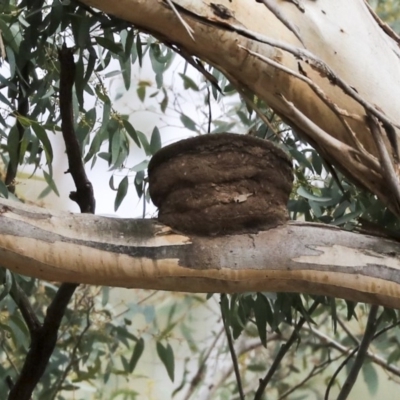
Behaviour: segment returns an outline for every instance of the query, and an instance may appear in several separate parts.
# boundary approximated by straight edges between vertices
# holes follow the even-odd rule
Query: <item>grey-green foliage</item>
[[[142,81],[135,90],[144,105],[150,96],[159,99],[160,110],[163,114],[172,103],[163,79],[174,58],[173,51],[150,36],[142,34],[128,23],[82,6],[77,1],[3,0],[0,4],[0,29],[6,57],[0,76],[0,154],[3,165],[31,165],[36,172],[42,171],[48,186],[41,196],[58,189],[51,170],[54,162],[49,135],[60,134],[58,49],[64,44],[74,48],[76,67],[74,95],[75,128],[84,161],[93,167],[98,157],[107,161],[111,170],[127,174],[117,185],[110,178],[110,186],[116,193],[114,206],[116,210],[134,185],[139,197],[146,195],[146,170],[148,158],[161,147],[160,129],[155,127],[149,139],[124,116],[116,111],[104,83],[108,77],[120,75],[126,91],[130,88],[132,67],[148,57],[155,76],[156,90]],[[209,308],[216,296],[205,302],[205,296],[170,297],[161,312],[151,300],[144,306],[130,303],[121,315],[109,303],[110,289],[81,287],[64,318],[57,347],[35,394],[40,399],[63,399],[82,382],[103,386],[94,396],[99,399],[137,398],[137,391],[122,386],[114,391],[107,390],[108,382],[117,377],[132,377],[141,361],[144,350],[150,346],[155,349],[167,375],[175,382],[175,394],[182,394],[192,385],[195,394],[203,382],[185,368],[179,377],[176,372],[175,350],[177,331],[187,347],[188,356],[198,358],[200,373],[208,367],[210,341],[195,339],[193,325],[197,310]],[[199,85],[184,71],[179,73],[184,89],[195,92],[204,98],[204,121],[195,121],[181,109],[180,121],[189,131],[218,133],[233,130],[250,130],[258,137],[274,141],[294,159],[295,185],[288,206],[291,218],[331,224],[353,230],[361,219],[394,231],[399,230],[399,221],[374,196],[354,186],[290,129],[261,101],[250,93],[246,94],[270,120],[274,131],[265,125],[245,102],[240,101],[234,88],[218,70],[205,66],[219,86],[202,79]],[[259,345],[268,347],[254,353],[251,349],[242,354],[241,370],[250,395],[257,389],[258,379],[264,375],[276,353],[274,343],[283,344],[299,318],[306,318],[305,328],[298,332],[295,349],[290,351],[282,363],[280,372],[271,382],[271,393],[285,394],[308,370],[329,377],[333,372],[328,369],[344,357],[312,335],[310,327],[317,327],[345,346],[354,346],[354,341],[337,323],[365,315],[364,306],[323,297],[316,298],[321,303],[311,316],[307,311],[314,298],[294,294],[249,293],[225,297],[221,306],[234,339],[259,337]],[[15,282],[23,289],[39,319],[43,319],[45,310],[56,290],[55,285],[21,277],[2,270],[0,300],[0,393],[7,393],[6,376],[16,377],[22,366],[29,344],[29,333],[20,312],[9,294]],[[399,344],[393,330],[382,332],[374,344],[394,364],[400,359]],[[232,398],[236,392],[235,378],[230,373],[215,391],[215,399]],[[127,170],[125,163],[132,146],[143,147],[147,159]],[[365,363],[363,374],[371,393],[376,392],[378,380],[374,364]],[[379,318],[379,329],[398,324],[398,311],[383,310]],[[398,13],[397,3],[387,0],[377,4],[379,12],[390,19]],[[226,113],[209,121],[209,103],[218,104],[228,99],[232,99],[224,108]],[[319,392],[312,377],[297,389],[299,394]],[[20,89],[30,104],[26,115],[18,112]],[[138,314],[145,318],[147,329],[140,332],[132,323],[133,316]],[[4,182],[0,179],[0,196],[10,196]],[[107,71],[113,59],[119,64],[119,71]],[[15,124],[17,120],[24,129],[21,139]],[[224,343],[218,352],[228,352]],[[296,356],[301,365],[292,362]],[[129,178],[134,173],[133,185]],[[282,379],[291,374],[291,380]]]

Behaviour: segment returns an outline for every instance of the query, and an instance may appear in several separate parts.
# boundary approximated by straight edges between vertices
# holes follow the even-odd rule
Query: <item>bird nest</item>
[[[271,142],[253,137],[226,133],[226,134],[205,135],[181,141],[165,147],[155,154],[149,163],[149,190],[152,201],[159,209],[159,221],[181,232],[204,235],[215,235],[236,234],[270,229],[284,223],[288,220],[287,202],[291,191],[293,178],[292,165],[288,156]]]

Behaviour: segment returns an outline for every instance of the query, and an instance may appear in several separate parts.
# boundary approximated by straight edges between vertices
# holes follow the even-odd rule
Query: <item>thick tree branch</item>
[[[31,345],[21,372],[15,384],[9,394],[8,400],[30,400],[33,391],[44,372],[55,347],[57,340],[58,331],[68,303],[79,284],[72,283],[63,283],[47,310],[46,316],[41,327],[31,313],[29,305],[25,303],[23,295],[17,299],[22,306],[21,310],[31,332]],[[60,79],[60,108],[63,134],[69,163],[69,169],[76,185],[78,191],[71,193],[70,198],[77,202],[83,213],[94,213],[95,205],[92,186],[86,175],[83,164],[79,144],[73,126],[72,97],[72,89],[74,82],[75,67],[72,50],[63,47],[59,52],[61,66]]]
[[[293,222],[253,234],[212,237],[189,236],[175,233],[171,229],[152,220],[134,220],[99,217],[87,214],[73,214],[46,210],[0,198],[0,257],[3,266],[15,272],[51,281],[75,282],[91,284],[203,293],[214,292],[277,291],[306,293],[344,298],[355,301],[384,305],[393,308],[400,308],[400,243],[392,240],[344,231],[328,225]]]
[[[396,215],[400,215],[400,207],[395,196],[386,184],[386,173],[376,162],[378,151],[365,117],[366,111],[377,118],[390,131],[391,141],[384,141],[389,153],[395,152],[400,135],[400,121],[398,115],[398,100],[400,96],[400,81],[400,62],[397,38],[385,29],[377,17],[372,18],[370,11],[363,0],[324,0],[303,2],[299,5],[289,1],[248,1],[245,6],[240,2],[231,2],[219,7],[211,0],[177,0],[173,2],[180,15],[193,30],[194,41],[188,34],[182,24],[170,24],[171,20],[177,19],[167,2],[155,1],[122,0],[117,3],[104,0],[81,0],[86,4],[131,22],[139,29],[150,33],[189,58],[195,56],[218,68],[229,79],[263,100],[321,153],[321,155],[356,183],[377,195]],[[364,162],[366,158],[369,164],[379,167],[377,172],[370,173]],[[337,143],[334,150],[325,136],[329,136]],[[263,57],[276,63],[264,64]],[[317,132],[324,132],[324,136],[312,137]],[[314,82],[314,87],[309,86],[306,81]],[[313,124],[304,124],[309,119]],[[299,73],[305,78],[299,80]]]

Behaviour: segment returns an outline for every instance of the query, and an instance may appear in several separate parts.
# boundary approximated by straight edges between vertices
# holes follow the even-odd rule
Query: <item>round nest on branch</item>
[[[291,162],[288,156],[271,142],[250,136],[225,133],[201,136],[184,140],[165,147],[154,155],[148,167],[150,196],[153,202],[159,209],[159,221],[181,232],[206,235],[222,235],[266,230],[284,223],[288,220],[287,202],[292,188],[293,175]]]

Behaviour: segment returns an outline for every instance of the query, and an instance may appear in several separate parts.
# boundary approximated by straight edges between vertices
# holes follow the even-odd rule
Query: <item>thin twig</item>
[[[260,380],[258,388],[255,395],[254,400],[261,400],[266,387],[275,373],[284,357],[298,337],[299,333],[303,326],[306,321],[306,317],[301,317],[295,327],[290,337],[286,343],[282,345],[265,377]],[[316,299],[307,312],[308,316],[313,313],[320,303],[317,299]]]
[[[90,322],[90,313],[95,305],[91,304],[91,306],[87,309],[86,320],[86,325],[80,334],[71,353],[70,360],[64,371],[56,384],[52,395],[50,399],[53,400],[55,399],[62,386],[62,385],[66,378],[74,363],[76,363],[76,355],[78,348],[80,345],[84,336],[90,327],[91,323]]]
[[[339,318],[337,318],[337,320],[342,329],[345,331],[348,336],[352,339],[355,344],[356,345],[358,346],[360,342],[359,341],[348,328],[344,322]]]
[[[267,44],[273,47],[278,48],[291,54],[298,59],[303,60],[307,60],[307,63],[322,76],[326,76],[329,81],[339,87],[346,94],[352,98],[378,119],[385,124],[394,126],[400,129],[400,125],[394,122],[375,106],[367,101],[350,85],[342,79],[322,60],[309,51],[292,45],[287,43],[255,32],[234,24],[230,24],[229,28],[236,32],[261,43]]]
[[[210,89],[208,85],[206,85],[208,101],[208,124],[207,133],[210,134],[211,132],[212,114],[211,100],[211,96]]]
[[[280,8],[276,3],[274,0],[257,0],[255,1],[260,2],[264,4],[271,13],[275,15],[275,17],[287,27],[296,37],[304,46],[304,44],[298,29],[282,12]]]
[[[223,310],[222,305],[222,301],[226,294],[221,294],[221,303],[220,301],[222,319],[227,339],[229,349],[231,356],[237,383],[239,395],[241,400],[245,400],[240,374],[238,363],[233,343],[233,341],[230,329],[226,321],[226,317]]]
[[[196,387],[198,386],[202,379],[203,374],[204,376],[204,371],[206,367],[206,363],[212,351],[216,345],[216,344],[224,331],[224,329],[221,329],[215,337],[214,341],[212,342],[204,356],[195,375],[194,376],[191,380],[190,386],[184,398],[184,400],[189,400],[193,393]]]
[[[301,381],[297,384],[289,389],[280,396],[277,400],[282,400],[286,398],[291,394],[300,388],[315,376],[323,372],[335,359],[329,359],[318,365],[314,366],[307,376]],[[341,354],[340,356],[336,358],[342,357],[342,355]]]
[[[333,348],[337,350],[343,354],[347,354],[353,350],[343,345],[331,338],[325,334],[312,327],[304,328],[307,329],[320,339],[321,342],[329,344]],[[369,351],[367,353],[368,358],[376,364],[388,371],[399,377],[400,377],[400,368],[396,367],[395,365],[387,363],[387,361],[381,357]],[[374,337],[374,339],[384,332],[382,332],[383,330],[377,333]]]
[[[361,116],[350,114],[346,111],[338,107],[315,82],[303,74],[298,73],[273,60],[258,53],[252,51],[242,46],[239,46],[252,55],[253,55],[266,63],[306,83],[310,88],[334,113],[342,124],[356,149],[360,152],[360,155],[365,163],[376,171],[380,171],[380,167],[376,157],[366,151],[364,147],[344,117],[348,117],[359,121],[363,119]]]
[[[382,132],[376,118],[374,117],[366,109],[367,113],[367,122],[377,147],[380,158],[381,163],[388,183],[392,192],[396,199],[397,206],[400,210],[400,186],[398,178],[389,154],[387,148],[384,143],[382,137]]]
[[[336,370],[334,374],[332,376],[326,388],[324,400],[328,400],[329,398],[329,394],[334,382],[335,382],[336,378],[340,372],[343,368],[349,361],[352,358],[359,348],[359,346],[356,346],[346,357],[339,366]]]
[[[372,340],[377,327],[376,320],[377,315],[379,307],[378,305],[372,305],[370,310],[364,335],[360,343],[359,349],[353,365],[347,378],[336,400],[346,400],[352,389],[357,379],[359,373],[361,369],[367,355],[368,348]]]
[[[195,41],[195,40],[193,35],[194,31],[182,17],[179,12],[176,8],[172,1],[173,0],[165,0],[171,8],[177,17],[180,22],[183,26],[193,41]]]

